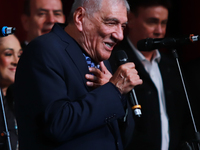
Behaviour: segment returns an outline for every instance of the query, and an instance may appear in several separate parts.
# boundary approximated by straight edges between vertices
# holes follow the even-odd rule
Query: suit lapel
[[[177,76],[173,76],[173,72],[177,71],[175,70],[170,69],[173,67],[169,67],[169,66],[171,62],[168,62],[167,58],[166,60],[165,57],[161,52],[161,60],[159,64],[160,71],[163,79],[166,79],[164,80],[163,81],[163,86],[165,94],[165,98],[166,108],[171,108],[170,109],[171,110],[176,110],[175,106],[173,99],[174,101],[173,92],[171,88],[170,89],[171,85],[169,84],[174,83],[175,83],[174,78]],[[168,116],[170,116],[169,118],[173,117],[174,115],[174,111],[167,111]],[[170,110],[168,109],[166,109],[168,110]],[[166,63],[163,63],[164,62]]]
[[[86,84],[86,81],[85,74],[89,74],[89,72],[87,64],[84,55],[83,57],[83,53],[81,49],[81,48],[76,41],[72,38],[65,32],[63,32],[63,30],[65,26],[62,24],[55,24],[55,25],[52,30],[52,32],[54,32],[58,36],[65,42],[67,46],[66,46],[65,50],[71,59],[72,63],[73,62],[77,69],[73,68],[75,69],[73,70],[77,72],[76,75],[81,77],[78,78],[82,79],[84,86],[85,84],[86,89],[91,90]]]

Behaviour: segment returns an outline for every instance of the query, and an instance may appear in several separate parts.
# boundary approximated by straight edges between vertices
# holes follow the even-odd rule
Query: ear
[[[29,29],[29,17],[27,15],[23,14],[22,13],[21,19],[22,25],[25,31],[28,31]]]
[[[64,24],[66,22],[66,18],[64,14],[63,15]]]
[[[82,7],[78,7],[74,13],[73,20],[74,18],[74,23],[79,31],[82,31],[83,29],[83,23],[85,15],[85,9]]]
[[[134,25],[135,19],[136,17],[134,13],[130,12],[129,11],[128,18],[128,27],[130,28]]]

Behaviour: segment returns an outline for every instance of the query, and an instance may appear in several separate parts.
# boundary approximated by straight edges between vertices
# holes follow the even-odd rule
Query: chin
[[[15,80],[15,78],[9,78],[8,81],[10,84],[13,84]]]
[[[105,55],[102,55],[100,60],[102,61],[107,60],[109,59],[110,55],[111,54],[107,55],[109,54]]]
[[[104,56],[106,60],[110,58],[112,51],[106,51],[104,55]]]

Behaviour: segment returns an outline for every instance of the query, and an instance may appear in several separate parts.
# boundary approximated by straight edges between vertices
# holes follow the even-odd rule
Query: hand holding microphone
[[[133,88],[137,85],[141,83],[142,82],[138,75],[137,74],[137,70],[136,72],[135,67],[133,63],[126,63],[128,64],[121,65],[117,70],[113,76],[110,80],[110,82],[112,82],[119,90],[121,94],[126,94]]]
[[[143,81],[141,80],[135,67],[134,63],[130,62],[127,62],[128,57],[124,51],[118,51],[116,54],[116,58],[118,62],[118,65],[120,65],[117,70],[111,78],[110,81],[111,82],[118,88],[121,93],[121,94],[125,94],[129,93],[130,95],[131,104],[133,105],[132,109],[133,109],[136,116],[140,117],[141,113],[141,106],[138,104],[134,89],[133,88],[137,85],[143,84],[142,83]]]

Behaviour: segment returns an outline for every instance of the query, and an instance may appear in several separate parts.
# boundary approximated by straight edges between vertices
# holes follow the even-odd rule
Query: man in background
[[[22,44],[22,48],[24,48],[30,41],[39,36],[47,33],[50,32],[54,24],[54,23],[58,22],[59,23],[65,23],[65,15],[63,14],[63,10],[62,1],[60,0],[25,0],[24,4],[24,8],[23,13],[21,17],[21,21],[24,29],[27,33],[27,35],[26,39]]]
[[[133,135],[132,136],[131,143],[127,149],[128,150],[180,150],[180,145],[185,141],[185,137],[190,138],[184,135],[184,131],[191,131],[189,127],[187,129],[187,122],[192,123],[191,118],[189,118],[188,108],[177,66],[174,58],[169,57],[160,52],[156,49],[151,51],[142,51],[137,48],[137,41],[148,38],[164,38],[168,20],[169,9],[171,5],[168,0],[129,0],[131,11],[128,16],[128,30],[127,35],[117,48],[118,49],[123,49],[127,54],[130,62],[134,62],[139,75],[144,84],[134,87],[139,104],[142,106],[142,115],[140,118],[135,116],[136,127]],[[113,55],[110,60],[114,69],[115,67],[113,61]]]

